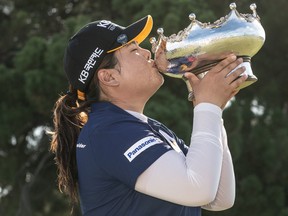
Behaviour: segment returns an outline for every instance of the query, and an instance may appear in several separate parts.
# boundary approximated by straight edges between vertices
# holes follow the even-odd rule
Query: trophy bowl
[[[154,37],[150,39],[152,46],[152,50],[158,70],[166,75],[176,78],[183,78],[184,72],[191,72],[198,76],[198,78],[203,78],[209,70],[228,55],[233,53],[238,57],[243,59],[243,63],[229,73],[233,73],[238,67],[245,66],[246,70],[243,74],[247,74],[248,78],[238,89],[244,88],[257,81],[257,77],[253,73],[251,66],[251,59],[261,48],[265,41],[265,32],[260,22],[260,18],[257,14],[256,9],[256,4],[251,4],[250,7],[252,14],[242,14],[237,11],[235,3],[230,3],[230,13],[211,24],[209,23],[202,23],[196,19],[196,15],[192,13],[188,16],[191,21],[189,26],[179,32],[168,37],[164,36],[164,31],[162,27],[157,30],[158,36],[158,40]],[[192,93],[192,87],[188,81],[184,79],[186,82],[189,92]]]

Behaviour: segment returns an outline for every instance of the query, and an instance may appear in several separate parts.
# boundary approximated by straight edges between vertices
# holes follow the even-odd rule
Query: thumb
[[[183,76],[183,77],[185,80],[189,80],[189,82],[190,82],[192,86],[198,82],[199,80],[199,78],[194,74],[190,72],[186,72]]]

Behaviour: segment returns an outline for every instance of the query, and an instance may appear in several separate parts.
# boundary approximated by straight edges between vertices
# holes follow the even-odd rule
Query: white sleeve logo
[[[138,141],[129,148],[124,154],[124,155],[129,161],[130,162],[133,160],[140,154],[145,150],[152,146],[156,144],[162,143],[163,141],[158,138],[157,138],[153,136],[148,136]]]

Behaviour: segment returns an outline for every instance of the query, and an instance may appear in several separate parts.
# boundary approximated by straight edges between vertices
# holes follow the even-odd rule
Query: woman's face
[[[119,67],[120,75],[120,87],[122,90],[125,89],[125,92],[132,97],[134,96],[139,97],[148,97],[148,99],[157,91],[164,81],[163,76],[159,73],[157,68],[154,62],[151,58],[151,54],[149,50],[141,48],[135,41],[114,52],[118,60],[118,63],[115,68]]]

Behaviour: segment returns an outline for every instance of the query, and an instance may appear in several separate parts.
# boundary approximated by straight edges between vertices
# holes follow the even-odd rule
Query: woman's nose
[[[147,60],[151,59],[151,52],[147,49],[142,48],[143,54],[147,59]]]

